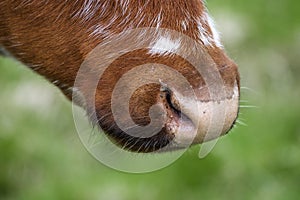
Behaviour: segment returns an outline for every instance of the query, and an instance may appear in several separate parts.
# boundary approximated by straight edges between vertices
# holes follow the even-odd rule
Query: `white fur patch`
[[[205,46],[217,47],[222,48],[219,34],[215,27],[213,19],[209,15],[207,9],[205,9],[200,16],[191,16],[187,9],[185,18],[179,19],[174,18],[174,23],[178,24],[182,29],[183,31],[187,31],[190,24],[196,20],[198,24],[198,30],[197,30],[199,37],[198,37]],[[89,28],[90,34],[91,36],[96,37],[100,35],[105,37],[110,35],[110,30],[113,24],[116,23],[116,20],[121,17],[123,20],[120,24],[128,24],[128,28],[133,28],[130,27],[132,16],[130,16],[130,12],[132,8],[129,7],[130,0],[114,0],[116,3],[122,10],[123,15],[121,16],[116,15],[114,12],[111,12],[112,17],[110,19],[106,24],[101,24],[99,23],[94,25]],[[108,13],[105,11],[109,5],[109,1],[105,1],[101,3],[101,1],[91,0],[84,0],[83,6],[75,16],[81,18],[85,22],[90,20],[91,18],[96,17],[101,18],[101,14],[96,16],[95,15],[99,9],[103,10],[103,13]],[[165,37],[165,36],[158,39],[154,45],[150,53],[157,54],[164,54],[169,52],[175,50],[180,47],[180,40],[172,41],[169,37]],[[162,9],[152,20],[151,25],[153,27],[160,28],[163,21]],[[140,7],[137,15],[135,21],[142,23],[147,16],[144,9],[148,5],[146,4]],[[135,26],[139,27],[139,23]]]
[[[158,40],[151,45],[151,48],[150,53],[153,54],[159,54],[163,55],[171,53],[174,53],[178,51],[178,48],[179,50],[181,46],[181,42],[180,39],[173,40],[170,36],[161,36]]]
[[[215,27],[215,23],[213,19],[207,14],[206,13],[207,17],[208,24],[212,32],[214,42],[217,47],[222,47],[221,41],[219,33]]]
[[[160,11],[160,12],[157,16],[154,21],[154,24],[156,24],[156,28],[159,29],[161,25],[162,21],[162,11]]]
[[[95,12],[98,8],[97,3],[96,5],[94,0],[85,0],[83,6],[80,10],[81,11],[74,16],[79,16],[79,17],[84,19],[84,21],[88,21],[89,20],[94,16]]]
[[[199,37],[203,44],[207,46],[214,46],[214,45],[221,48],[222,46],[219,34],[215,27],[214,22],[210,16],[209,17],[208,13],[204,13],[204,15],[199,18],[198,23]],[[210,30],[207,30],[209,29],[205,27],[208,26]]]
[[[121,7],[124,14],[128,9],[129,3],[130,0],[116,0],[116,1]]]
[[[185,30],[185,32],[188,28],[188,21],[187,20],[183,20],[181,23],[183,30]]]

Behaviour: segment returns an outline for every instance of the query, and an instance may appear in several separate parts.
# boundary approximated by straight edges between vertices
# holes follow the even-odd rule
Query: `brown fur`
[[[201,0],[131,0],[125,13],[115,0],[94,1],[93,7],[98,8],[93,10],[90,18],[86,20],[87,16],[80,17],[76,16],[82,9],[84,5],[84,0],[74,1],[70,0],[66,1],[24,0],[0,0],[0,44],[13,56],[52,82],[59,80],[55,82],[65,95],[71,99],[71,93],[66,89],[73,86],[79,67],[90,51],[103,41],[104,35],[91,36],[92,27],[97,24],[108,24],[112,18],[116,16],[115,22],[107,26],[107,30],[118,33],[130,28],[155,27],[153,20],[160,12],[163,18],[160,28],[166,28],[183,33],[198,41],[197,30],[197,19],[190,19],[187,31],[179,25],[173,19],[184,19],[191,16],[199,16],[205,9]],[[150,138],[140,139],[134,138],[123,133],[115,123],[111,111],[110,104],[113,88],[122,75],[134,67],[146,63],[160,63],[172,67],[184,75],[195,89],[203,87],[205,83],[199,73],[194,73],[194,67],[178,56],[158,55],[148,55],[146,49],[141,49],[122,56],[113,62],[100,80],[96,95],[96,120],[101,119],[99,124],[119,145],[126,145],[130,150],[147,152],[156,150],[168,144],[174,136],[167,132],[165,127],[156,135]],[[149,108],[158,102],[162,94],[159,85],[151,84],[141,87],[132,97],[130,103],[131,116],[136,123],[143,126],[150,123]],[[239,82],[237,67],[226,55],[223,50],[215,46],[205,48],[217,65],[225,84],[228,88],[228,97],[232,94],[232,89],[235,81]],[[207,90],[201,90],[196,95],[200,101],[211,101]],[[88,81],[81,86],[87,90],[89,86]],[[206,23],[209,34],[213,33]],[[144,7],[144,12],[140,13],[140,7]],[[124,20],[126,16],[129,20]]]

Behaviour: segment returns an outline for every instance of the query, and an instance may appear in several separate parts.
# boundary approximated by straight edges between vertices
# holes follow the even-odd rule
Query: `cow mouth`
[[[237,85],[231,97],[218,102],[210,101],[203,102],[199,101],[192,103],[189,100],[186,104],[180,97],[176,99],[176,95],[170,90],[166,88],[162,90],[158,93],[156,103],[162,112],[162,118],[157,118],[157,120],[161,122],[158,126],[159,130],[154,134],[148,137],[146,133],[142,132],[138,132],[138,134],[131,134],[136,131],[134,127],[125,129],[119,127],[113,118],[101,118],[102,120],[98,121],[101,128],[111,141],[119,147],[127,151],[138,153],[153,153],[173,151],[187,148],[194,144],[198,144],[212,140],[228,133],[232,129],[238,115],[239,93]],[[219,132],[214,133],[211,135],[207,135],[208,130],[211,122],[212,113],[215,112],[210,108],[216,106],[220,106],[223,108],[228,109],[224,116],[224,123],[213,122],[213,126],[219,126]]]

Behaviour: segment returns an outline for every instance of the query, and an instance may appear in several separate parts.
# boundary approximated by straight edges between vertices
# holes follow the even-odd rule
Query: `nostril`
[[[164,88],[165,97],[166,101],[168,107],[173,110],[176,114],[180,115],[181,113],[180,105],[179,102],[176,97],[174,93],[168,88]]]
[[[181,113],[181,109],[180,106],[178,99],[176,97],[173,92],[169,95],[169,103],[172,107],[173,109],[179,113]]]

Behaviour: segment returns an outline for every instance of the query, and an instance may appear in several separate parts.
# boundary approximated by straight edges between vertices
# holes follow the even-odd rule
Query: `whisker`
[[[140,145],[140,146],[137,151],[138,152],[140,152],[143,147],[143,145]]]
[[[128,131],[131,129],[137,128],[141,127],[141,126],[134,124],[136,125],[134,125],[130,127],[126,127],[125,129],[121,129],[125,132]]]
[[[157,141],[153,144],[152,148],[152,152],[154,152],[156,150],[155,147],[158,143],[158,141]],[[159,150],[161,149],[160,147]]]
[[[248,105],[241,105],[238,107],[243,108],[260,108],[258,106]]]
[[[140,143],[140,139],[136,139],[135,143],[134,143],[129,147],[126,149],[132,149],[134,146],[135,148],[135,146],[139,141]],[[137,152],[139,152],[138,150]]]
[[[126,151],[128,148],[127,148],[129,144],[132,140],[132,138],[128,140],[127,140],[123,146],[122,145],[122,150]]]
[[[235,121],[237,122],[237,123],[244,126],[249,126],[247,124],[243,122],[239,119]]]
[[[151,147],[152,140],[151,139],[146,143],[148,144],[144,145],[145,150],[148,151]]]
[[[253,93],[258,94],[258,92],[253,89],[252,89],[248,87],[240,87],[240,89],[246,91],[244,90],[249,91]]]
[[[96,121],[97,124],[103,120],[105,118],[111,114],[109,113],[106,114],[102,116],[98,119]]]

